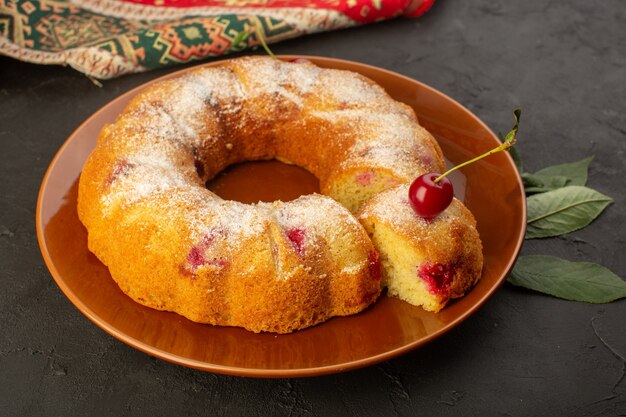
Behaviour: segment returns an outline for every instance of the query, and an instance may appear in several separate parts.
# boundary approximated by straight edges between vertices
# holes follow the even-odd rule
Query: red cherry
[[[450,204],[453,198],[453,185],[447,177],[441,178],[436,184],[434,180],[441,176],[437,173],[428,173],[420,176],[413,181],[409,188],[409,200],[413,208],[418,215],[427,219],[433,218],[446,209]]]
[[[293,58],[289,60],[289,62],[294,63],[311,63],[312,61],[308,60],[310,59],[302,58]]]
[[[498,152],[510,149],[515,143],[520,121],[521,109],[514,110],[515,124],[511,130],[505,137],[503,143],[496,147],[472,159],[458,165],[450,169],[443,174],[431,173],[424,174],[414,180],[409,189],[409,200],[411,205],[416,213],[426,219],[430,219],[442,212],[449,206],[453,198],[453,187],[451,182],[446,176],[452,172],[486,157]]]

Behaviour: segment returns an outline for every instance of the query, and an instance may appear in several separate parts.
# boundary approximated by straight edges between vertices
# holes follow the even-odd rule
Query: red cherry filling
[[[368,257],[369,265],[368,264],[370,274],[373,279],[379,281],[381,278],[381,263],[379,259],[379,253],[374,250],[369,252]]]
[[[304,255],[304,240],[306,235],[305,231],[299,228],[291,228],[286,233],[288,238],[292,243],[294,247],[299,255]]]
[[[224,232],[221,230],[213,230],[204,235],[199,243],[191,248],[186,258],[186,262],[180,266],[180,270],[183,275],[188,275],[193,276],[198,268],[205,265],[208,265],[220,267],[225,267],[228,263],[224,258],[207,258],[205,254],[219,233],[220,234]]]
[[[413,181],[409,188],[409,200],[414,211],[422,217],[429,219],[435,217],[446,209],[450,204],[453,198],[453,185],[447,177],[441,178],[436,184],[435,180],[441,175],[436,173],[428,173],[420,176]]]
[[[436,295],[446,296],[451,285],[456,271],[456,267],[454,264],[426,263],[419,267],[417,274],[419,278],[425,282],[429,291]]]

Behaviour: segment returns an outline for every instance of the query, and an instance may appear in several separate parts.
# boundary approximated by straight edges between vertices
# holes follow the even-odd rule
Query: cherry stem
[[[503,143],[495,148],[483,154],[465,162],[454,167],[453,167],[437,177],[434,181],[435,185],[443,178],[452,172],[463,167],[473,163],[479,160],[501,151],[507,150],[513,146],[516,142],[516,137],[519,126],[519,122],[521,114],[521,109],[516,109],[514,112],[515,120],[515,124],[509,133],[507,134]]]
[[[276,59],[276,57],[269,47],[264,37],[262,28],[260,22],[257,17],[254,20],[254,24],[259,41],[260,41],[263,48],[269,56],[275,59]]]

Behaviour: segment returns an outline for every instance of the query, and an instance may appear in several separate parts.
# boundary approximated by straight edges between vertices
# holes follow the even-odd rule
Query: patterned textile
[[[266,41],[270,43],[311,33],[337,29],[402,16],[419,16],[431,7],[433,0],[143,0],[0,0],[0,53],[18,59],[34,63],[68,65],[92,77],[106,79],[125,74],[236,52],[259,44],[259,37],[255,32],[237,44],[233,44],[240,32],[260,30]]]

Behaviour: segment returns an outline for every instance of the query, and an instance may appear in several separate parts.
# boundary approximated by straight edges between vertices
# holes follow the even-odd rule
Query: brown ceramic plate
[[[523,241],[526,214],[523,188],[510,156],[503,152],[464,169],[464,200],[476,218],[484,246],[485,263],[482,279],[468,295],[453,302],[437,315],[385,296],[369,309],[355,316],[333,319],[323,324],[287,335],[256,334],[240,329],[197,324],[173,313],[158,311],[139,305],[123,294],[110,276],[107,268],[87,250],[87,232],[78,220],[76,211],[77,183],[84,162],[94,147],[99,132],[105,123],[111,122],[133,95],[146,86],[141,86],[119,97],[95,113],[72,134],[55,156],[43,180],[37,204],[36,223],[40,247],[47,266],[60,288],[81,312],[107,332],[126,343],[149,354],[176,363],[203,370],[227,374],[262,377],[290,377],[328,374],[366,366],[395,357],[441,336],[475,312],[496,290],[512,267]],[[320,66],[356,71],[372,79],[384,87],[391,96],[412,106],[424,126],[436,136],[449,160],[456,164],[498,145],[498,139],[486,125],[461,105],[443,94],[419,82],[389,71],[353,62],[326,58],[308,57]],[[229,187],[236,187],[238,179],[234,173],[231,178],[216,185],[227,196]],[[185,70],[162,78],[175,76]]]

